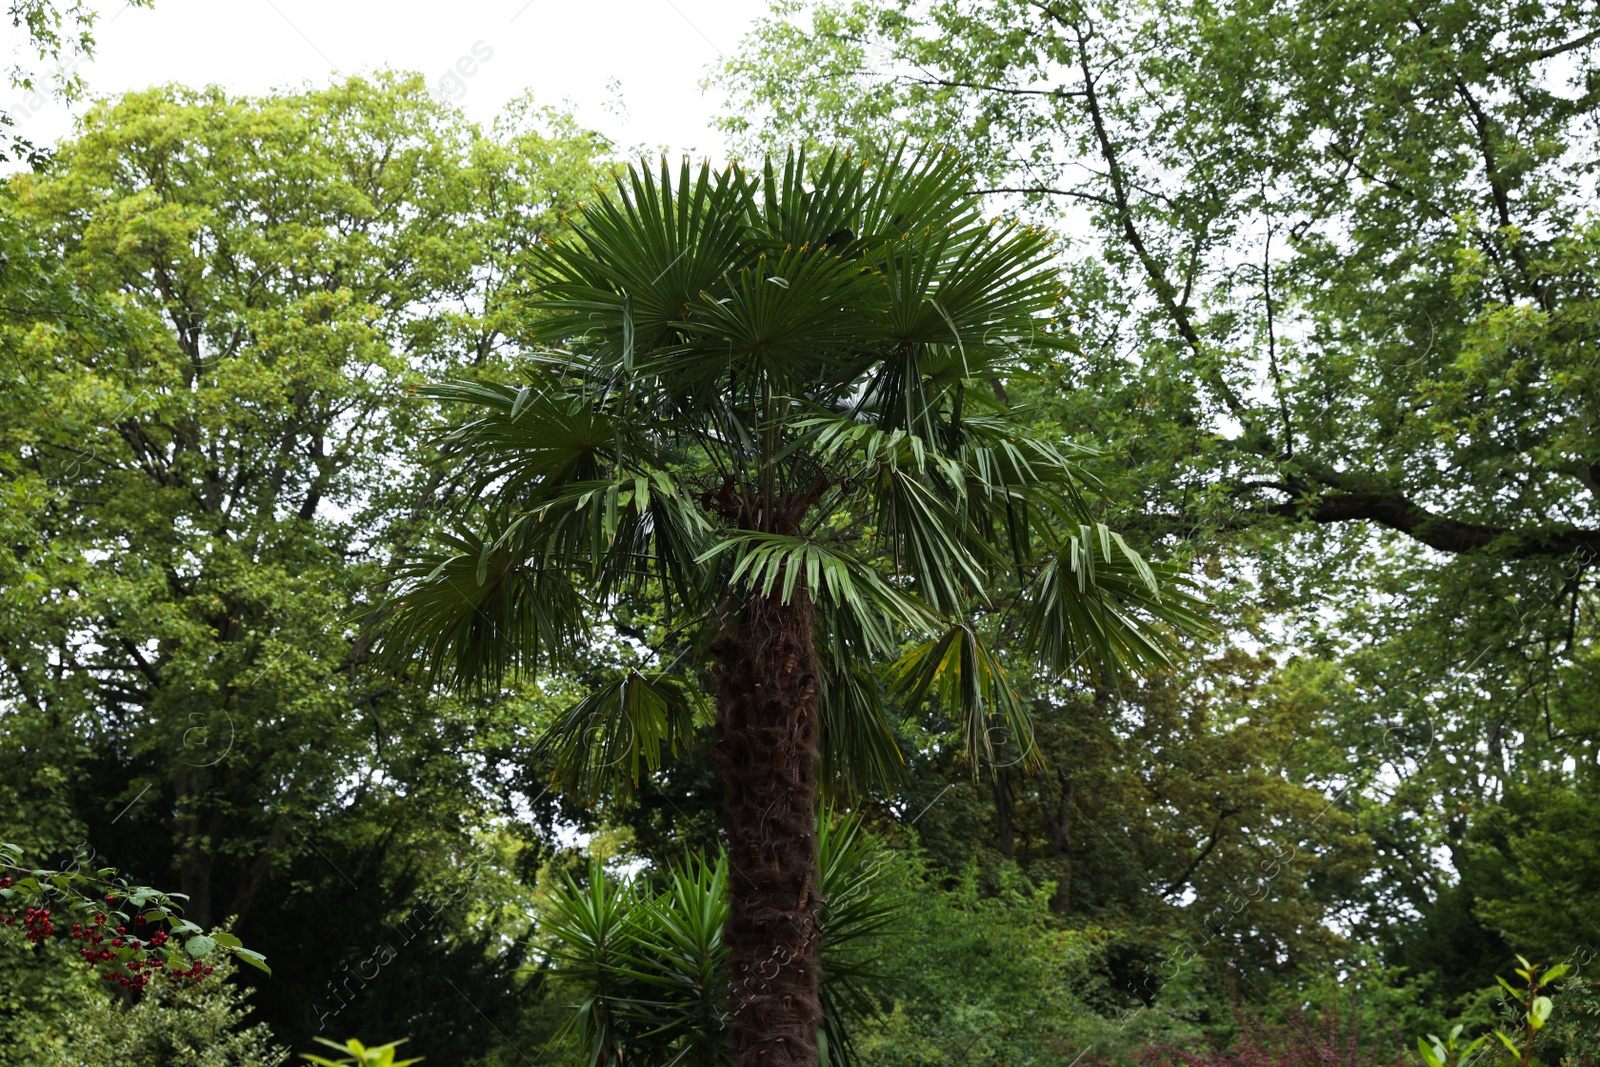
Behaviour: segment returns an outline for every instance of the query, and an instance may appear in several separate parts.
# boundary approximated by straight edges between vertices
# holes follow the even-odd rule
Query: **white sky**
[[[219,84],[233,92],[254,94],[386,67],[424,72],[438,95],[453,100],[473,119],[487,123],[505,102],[531,88],[539,104],[570,104],[583,124],[607,134],[621,147],[647,146],[719,155],[723,141],[709,126],[721,99],[698,85],[720,53],[731,53],[765,5],[761,0],[599,0],[586,4],[548,0],[459,0],[429,3],[401,0],[158,0],[152,9],[123,8],[121,0],[103,0],[95,58],[79,67],[93,95],[113,94],[160,83]],[[71,113],[58,103],[0,88],[12,97],[0,105],[17,120],[17,132],[48,145],[71,132]],[[18,37],[8,32],[8,54]]]

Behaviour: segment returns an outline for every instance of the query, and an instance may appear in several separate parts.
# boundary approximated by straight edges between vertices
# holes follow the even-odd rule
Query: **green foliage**
[[[1515,1027],[1511,1035],[1497,1028],[1493,1034],[1516,1061],[1525,1067],[1533,1061],[1536,1051],[1545,1043],[1543,1031],[1550,1019],[1554,1006],[1549,987],[1570,969],[1567,963],[1549,967],[1532,963],[1518,955],[1519,967],[1514,971],[1524,984],[1519,988],[1501,978],[1497,978],[1506,995],[1505,1005]]]
[[[104,984],[60,943],[47,943],[5,952],[5,965],[0,967],[0,1064],[4,1067],[31,1067],[65,1060],[74,1053],[74,1043],[64,1027],[67,1021],[94,1009],[105,997]]]
[[[588,1064],[713,1064],[727,1061],[727,952],[721,936],[728,913],[726,857],[713,863],[696,858],[665,873],[657,890],[643,877],[611,878],[597,861],[591,864],[585,885],[572,876],[546,902],[541,930],[550,942],[551,974],[560,979],[555,995],[580,995],[565,1028]],[[884,977],[879,963],[886,933],[899,931],[899,914],[906,901],[895,885],[897,859],[883,853],[880,841],[862,832],[858,819],[825,820],[818,841],[823,900],[823,1063],[844,1067],[858,1062],[852,1029],[878,1009],[869,988]]]
[[[724,127],[748,147],[843,142],[875,155],[907,134],[957,150],[976,181],[1064,235],[1066,355],[1035,394],[1042,418],[1114,459],[1088,465],[1130,513],[1105,518],[1136,542],[1182,544],[1247,606],[1230,639],[1254,646],[1266,619],[1300,660],[1281,682],[1318,706],[1335,765],[1319,765],[1327,797],[1367,851],[1373,870],[1362,876],[1355,852],[1318,884],[1343,906],[1352,942],[1382,945],[1392,962],[1433,975],[1428,994],[1444,1013],[1466,1008],[1513,946],[1553,958],[1594,921],[1594,859],[1587,817],[1595,795],[1595,561],[1600,552],[1600,491],[1595,116],[1600,113],[1600,48],[1594,3],[1486,6],[1462,0],[1410,4],[958,3],[779,2],[714,80],[730,94]]]
[[[1596,550],[1592,351],[1595,343],[1593,140],[1586,132],[1600,103],[1593,3],[1485,8],[1465,0],[1435,0],[1411,7],[1169,3],[1025,5],[998,0],[951,4],[796,1],[778,3],[719,77],[729,94],[727,128],[753,146],[841,140],[875,152],[906,134],[957,149],[982,187],[1000,187],[1080,238],[1067,286],[1076,342],[1060,384],[1069,415],[1113,443],[1129,484],[1147,484],[1162,500],[1168,530],[1270,527],[1286,516],[1323,524],[1370,520],[1449,553],[1480,551],[1497,561]]]
[[[1418,1039],[1418,1048],[1424,1067],[1458,1067],[1473,1061],[1475,1051],[1487,1045],[1486,1051],[1478,1059],[1486,1061],[1509,1056],[1504,1062],[1525,1066],[1546,1061],[1539,1055],[1550,1047],[1552,1036],[1562,1064],[1581,1065],[1593,1050],[1593,1032],[1585,1025],[1587,1018],[1575,1026],[1551,1026],[1558,1007],[1566,1008],[1567,989],[1558,990],[1556,984],[1573,969],[1569,963],[1547,966],[1531,963],[1519,954],[1515,974],[1522,980],[1520,986],[1496,975],[1503,1013],[1510,1025],[1495,1029],[1463,1044],[1457,1044],[1465,1026],[1457,1024],[1445,1040],[1432,1035]],[[1570,981],[1565,986],[1576,986],[1573,1008],[1580,1013],[1593,1014],[1583,1000],[1584,984]]]
[[[33,1061],[43,1067],[279,1067],[289,1059],[288,1050],[274,1042],[270,1027],[260,1022],[247,1025],[246,991],[232,980],[236,967],[229,959],[218,959],[215,974],[199,985],[155,982],[133,1003],[101,994],[61,1014],[58,1027],[65,1041],[52,1055]]]
[[[0,193],[0,839],[20,842],[39,893],[91,845],[198,949],[236,912],[240,939],[271,957],[277,977],[249,973],[263,1024],[246,1027],[237,984],[155,987],[118,1001],[61,944],[17,942],[0,971],[0,1064],[276,1063],[322,1033],[406,1033],[430,1059],[501,1066],[561,1054],[547,1044],[586,974],[604,976],[602,1023],[663,1058],[719,1055],[715,867],[670,867],[706,852],[720,797],[707,756],[705,644],[731,591],[816,602],[826,773],[889,841],[908,824],[923,850],[873,867],[881,878],[853,896],[830,890],[828,1054],[873,1063],[1241,1062],[1324,1013],[1345,975],[1363,1034],[1452,1035],[1422,1041],[1425,1062],[1473,1056],[1600,1062],[1593,984],[1582,973],[1513,982],[1496,1018],[1501,961],[1512,951],[1547,960],[1594,953],[1573,944],[1600,921],[1595,3],[812,1],[778,3],[719,78],[734,102],[726,127],[749,147],[811,144],[804,165],[621,173],[620,196],[589,194],[609,147],[562,116],[514,105],[491,129],[431,101],[420,78],[354,78],[325,88],[243,99],[214,89],[158,88],[96,105],[53,159],[1,115],[3,151],[35,168]],[[577,870],[565,843],[580,829],[676,872],[657,884],[574,880],[633,918],[635,967],[570,973],[547,983],[524,938],[542,873]],[[19,92],[76,92],[92,10],[76,0],[14,2],[21,62],[7,70]],[[403,583],[393,640],[424,651],[431,674],[379,675],[359,619]],[[1178,575],[1195,573],[1227,647],[1174,658],[1175,635],[1200,628]],[[478,678],[493,696],[449,696],[433,683]],[[805,519],[788,527],[763,505],[786,492]],[[988,213],[1024,214],[1047,229],[985,223]]]
[[[1199,628],[1194,602],[1172,572],[1161,579],[1122,539],[1090,521],[1076,464],[1052,440],[982,397],[982,389],[1034,373],[1053,343],[1045,317],[1057,298],[1048,242],[1037,230],[984,221],[952,158],[902,150],[880,168],[841,155],[769,161],[761,172],[634,169],[618,180],[618,196],[587,208],[574,241],[551,245],[534,266],[544,318],[528,323],[531,337],[568,346],[529,363],[526,385],[460,382],[424,390],[454,406],[461,419],[440,445],[469,489],[469,528],[407,564],[383,626],[394,658],[420,653],[430,674],[468,688],[501,685],[511,672],[567,666],[581,647],[575,638],[617,602],[660,598],[664,621],[703,643],[727,620],[726,593],[814,603],[825,625],[817,638],[826,676],[825,759],[845,775],[890,766],[883,706],[866,696],[855,667],[902,657],[888,672],[913,699],[940,692],[945,713],[965,719],[975,758],[995,731],[1026,739],[1031,728],[992,643],[1004,638],[1058,671],[1081,669],[1085,652],[1109,669],[1161,663],[1175,646],[1172,630]],[[658,677],[614,689],[641,697],[632,719],[599,693],[560,726],[562,785],[594,791],[602,769],[619,795],[686,735],[687,711]],[[1038,575],[1010,611],[995,611],[989,586],[1013,567]]]
[[[575,1007],[568,1027],[587,1062],[606,1065],[637,1061],[648,1063],[718,1063],[726,1059],[724,994],[727,982],[722,932],[727,916],[726,865],[692,861],[685,869],[669,873],[667,888],[653,894],[630,881],[613,883],[598,863],[591,866],[587,888],[570,879],[550,903],[545,928],[555,942],[551,950],[555,974],[584,998]]]
[[[939,874],[915,852],[893,868],[885,888],[914,903],[897,913],[893,936],[883,939],[874,960],[884,1011],[863,1023],[856,1038],[862,1063],[877,1065],[1013,1064],[1040,1065],[1068,1062],[1090,1043],[1085,1034],[1095,1016],[1087,1001],[1095,993],[1087,976],[1105,942],[1102,931],[1068,932],[1053,921],[1048,887],[1033,888],[1014,875],[1003,879],[996,894],[982,892],[975,869],[969,868],[944,889]]]
[[[1006,748],[1001,767],[974,781],[961,755],[963,740],[930,721],[912,735],[910,779],[897,802],[936,867],[954,875],[976,862],[980,886],[992,891],[1013,864],[1034,884],[1054,883],[1050,910],[1063,920],[1106,930],[1101,980],[1121,993],[1156,997],[1175,971],[1186,975],[1215,1004],[1226,1003],[1229,969],[1244,994],[1256,1000],[1315,961],[1329,961],[1347,951],[1325,924],[1347,880],[1361,876],[1371,848],[1344,812],[1329,806],[1319,781],[1343,760],[1317,731],[1327,705],[1304,674],[1279,675],[1269,651],[1255,656],[1233,650],[1189,660],[1170,676],[1143,684],[1075,694],[1040,685],[1022,691],[1038,707],[1036,740],[1048,769],[1034,775],[1004,764],[1019,754]]]
[[[278,1067],[289,1058],[264,1022],[248,1023],[247,990],[235,980],[237,965],[229,955],[219,954],[210,960],[215,972],[200,983],[155,978],[135,999],[111,990],[63,944],[47,942],[6,953],[6,965],[0,969],[0,1066],[22,1067]]]
[[[407,392],[427,375],[502,373],[507,314],[522,297],[508,270],[525,242],[557,229],[605,146],[560,115],[515,106],[491,129],[476,128],[430,98],[422,78],[388,75],[259,99],[169,86],[98,104],[45,170],[12,177],[3,200],[6,310],[0,329],[0,492],[7,505],[0,529],[0,833],[47,866],[89,841],[107,865],[186,895],[183,917],[203,927],[237,913],[239,936],[296,982],[263,981],[254,1002],[284,1042],[301,1046],[331,1013],[341,1028],[370,1032],[402,1027],[424,1048],[470,1053],[494,1038],[492,1020],[525,993],[503,979],[519,965],[512,942],[525,889],[512,874],[524,842],[475,831],[514,805],[478,768],[506,761],[540,695],[488,707],[438,700],[423,686],[372,675],[354,618],[421,535],[432,499],[454,489],[419,469],[419,438],[434,417]],[[420,976],[448,977],[489,1016],[457,1012],[423,989]],[[478,862],[480,841],[493,839],[492,862]]]
[[[301,1054],[305,1060],[323,1067],[405,1067],[410,1064],[421,1062],[422,1057],[403,1060],[395,1060],[397,1045],[404,1043],[406,1039],[370,1048],[353,1038],[342,1044],[326,1039],[318,1038],[321,1043],[335,1049],[353,1054],[335,1061],[311,1054]]]

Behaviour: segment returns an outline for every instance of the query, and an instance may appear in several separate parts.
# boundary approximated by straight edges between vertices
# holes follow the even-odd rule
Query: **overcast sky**
[[[570,103],[584,124],[604,132],[624,148],[639,145],[718,154],[723,141],[709,126],[720,98],[702,92],[698,84],[722,53],[731,52],[765,5],[761,0],[455,0],[431,3],[397,0],[158,0],[152,9],[123,8],[120,0],[105,0],[97,33],[97,55],[80,67],[93,94],[110,94],[172,81],[195,85],[217,83],[234,92],[259,93],[280,87],[327,83],[337,76],[388,68],[422,71],[439,96],[453,100],[473,119],[487,122],[506,101],[530,89],[543,104]],[[47,145],[70,132],[72,117],[64,106],[13,91],[8,110],[24,135]]]

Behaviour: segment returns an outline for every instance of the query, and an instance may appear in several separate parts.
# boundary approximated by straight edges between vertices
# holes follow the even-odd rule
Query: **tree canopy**
[[[650,1063],[768,1055],[770,1036],[834,1064],[1297,1065],[1330,1053],[1351,1066],[1495,1056],[1595,1063],[1600,661],[1596,656],[1600,16],[1592,0],[1541,4],[987,0],[780,0],[711,75],[738,163],[631,159],[566,115],[522,101],[481,127],[430,96],[420,76],[386,73],[253,97],[172,84],[93,103],[72,136],[47,152],[11,142],[0,210],[0,833],[0,924],[0,1064],[281,1064],[290,1053],[472,1065]],[[124,978],[158,958],[127,905],[136,893],[197,942],[212,978],[122,986],[83,963],[85,936]],[[93,40],[86,6],[21,2],[10,10],[33,88]],[[232,947],[265,955],[272,972],[233,968]]]

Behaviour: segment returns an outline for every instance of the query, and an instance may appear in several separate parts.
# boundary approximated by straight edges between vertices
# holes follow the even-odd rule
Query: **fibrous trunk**
[[[712,645],[717,664],[719,724],[715,758],[726,788],[725,817],[728,834],[730,915],[726,929],[731,975],[729,996],[734,1063],[740,1067],[814,1067],[817,1063],[817,1031],[821,1019],[817,851],[818,677],[811,632],[812,607],[800,594],[787,605],[768,597],[750,596],[734,632],[723,635]]]

